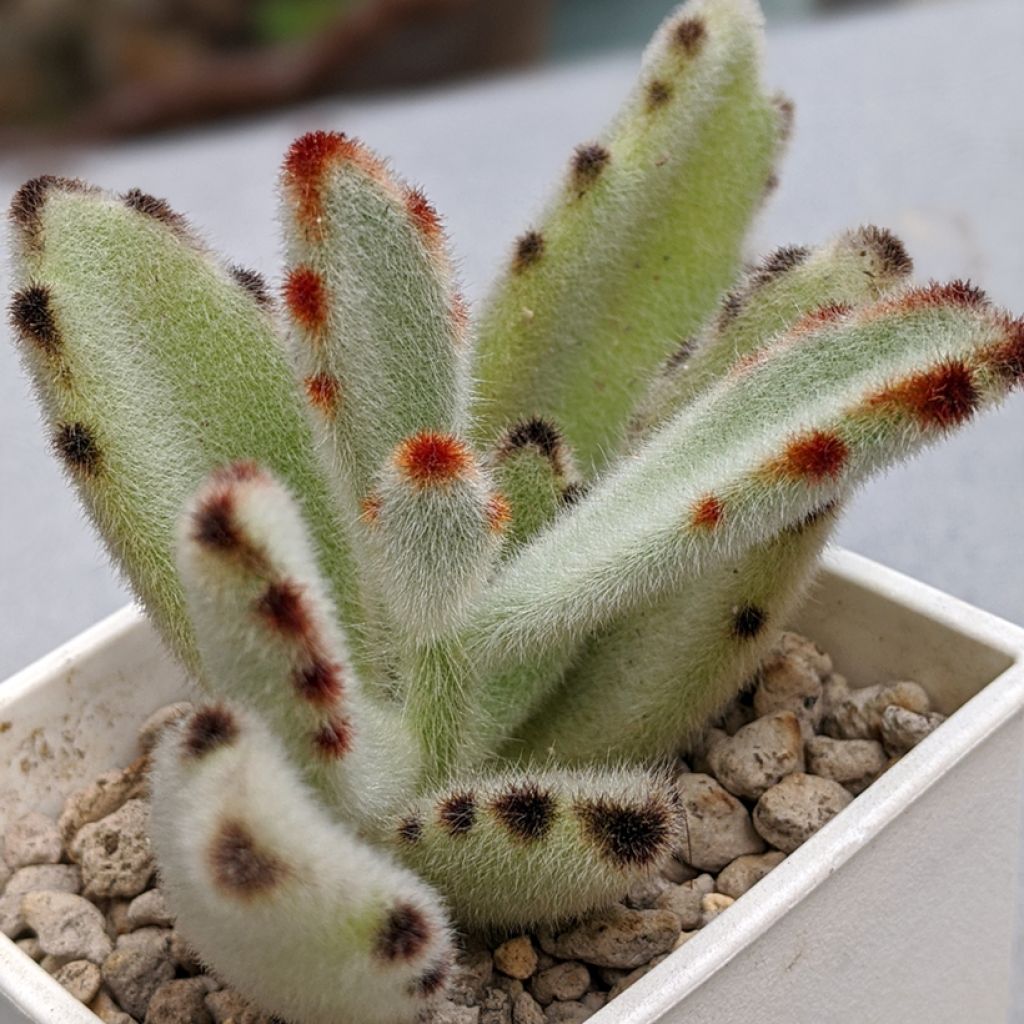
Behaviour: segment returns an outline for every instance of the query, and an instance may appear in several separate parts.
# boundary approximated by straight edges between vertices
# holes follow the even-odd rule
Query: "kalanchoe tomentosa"
[[[153,835],[165,889],[187,937],[224,979],[292,1022],[401,1020],[444,986],[453,961],[452,922],[494,929],[560,920],[619,898],[672,849],[680,823],[662,765],[747,679],[795,605],[852,487],[1001,399],[1024,374],[1024,329],[964,282],[909,287],[910,258],[888,231],[862,227],[815,249],[787,248],[738,271],[745,230],[771,187],[792,114],[788,102],[764,95],[759,80],[759,13],[753,0],[694,0],[665,22],[645,56],[638,84],[604,137],[578,146],[547,213],[514,243],[505,275],[474,322],[454,283],[440,220],[428,202],[355,139],[318,131],[296,141],[285,159],[281,187],[287,259],[281,315],[258,274],[220,265],[167,203],[137,191],[114,197],[77,181],[42,177],[22,187],[12,207],[21,280],[10,310],[58,452],[114,556],[166,639],[211,697],[160,746],[153,780]]]

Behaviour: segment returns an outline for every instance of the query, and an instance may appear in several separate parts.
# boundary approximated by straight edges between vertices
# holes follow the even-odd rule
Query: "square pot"
[[[820,581],[793,626],[820,644],[854,686],[908,677],[925,685],[937,709],[953,716],[731,908],[593,1018],[595,1024],[817,1024],[871,1024],[957,1024],[1004,1021],[1009,1007],[1018,842],[1018,793],[1024,744],[1024,630],[857,556],[840,550],[827,557]],[[0,784],[0,827],[31,808],[54,814],[65,796],[101,772],[133,757],[136,728],[152,710],[188,694],[186,679],[137,611],[129,607],[108,618],[0,686],[0,762],[7,766]],[[63,1024],[95,1024],[96,1018],[6,938],[0,941],[0,1020]]]

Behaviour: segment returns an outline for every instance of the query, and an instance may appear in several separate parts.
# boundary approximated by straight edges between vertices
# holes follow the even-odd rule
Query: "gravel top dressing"
[[[461,968],[444,997],[422,1016],[434,1024],[537,1024],[584,1021],[722,913],[755,885],[942,721],[920,684],[900,680],[853,690],[814,643],[786,633],[755,679],[678,764],[677,789],[686,824],[675,857],[616,905],[560,930],[500,937],[494,944],[471,938],[465,942]],[[106,1024],[271,1024],[272,1020],[204,971],[177,930],[159,888],[148,837],[147,771],[150,752],[161,731],[191,706],[178,703],[159,710],[141,728],[139,758],[126,767],[107,772],[69,797],[57,821],[33,812],[8,826],[0,868],[0,928]]]

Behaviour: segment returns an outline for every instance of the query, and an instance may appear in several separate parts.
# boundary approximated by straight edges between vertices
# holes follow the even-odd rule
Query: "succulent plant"
[[[857,484],[1001,400],[1024,375],[1024,328],[966,282],[910,287],[911,260],[893,234],[869,226],[814,249],[783,248],[753,266],[741,262],[746,229],[772,186],[792,115],[788,102],[766,96],[759,81],[760,16],[753,0],[693,0],[665,22],[646,53],[638,83],[606,135],[578,147],[546,213],[514,243],[506,272],[475,319],[457,290],[438,214],[362,144],[339,133],[313,132],[294,142],[283,165],[281,189],[287,264],[280,312],[258,274],[221,264],[166,202],[135,190],[116,197],[77,181],[46,177],[23,185],[11,207],[21,281],[10,310],[59,458],[151,619],[210,697],[159,746],[153,778],[153,837],[167,894],[187,937],[223,978],[291,1022],[408,1018],[447,981],[455,943],[450,925],[499,930],[562,920],[618,899],[673,851],[679,823],[667,765],[749,679],[806,587],[844,501]]]

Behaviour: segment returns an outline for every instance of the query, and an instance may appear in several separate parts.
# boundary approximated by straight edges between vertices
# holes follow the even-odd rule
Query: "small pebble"
[[[138,732],[138,741],[140,750],[143,755],[151,754],[165,729],[173,725],[189,714],[193,710],[194,706],[190,701],[181,701],[164,706],[153,712],[141,725]]]
[[[852,801],[853,797],[838,782],[801,773],[788,776],[761,796],[754,810],[753,821],[758,831],[770,844],[786,853],[791,853]]]
[[[702,928],[735,902],[734,898],[718,892],[703,896],[701,903],[701,920],[700,925]]]
[[[169,946],[169,954],[174,964],[189,974],[197,974],[202,972],[203,966],[197,954],[179,932],[172,930]]]
[[[491,982],[491,987],[499,989],[504,992],[513,1000],[524,990],[523,982],[519,980],[505,975],[499,972],[494,975]]]
[[[99,992],[101,984],[101,974],[100,969],[96,964],[86,960],[75,960],[65,964],[54,973],[54,979],[79,1001],[85,1003],[91,1002]]]
[[[136,1024],[134,1018],[120,1008],[111,996],[109,992],[102,988],[89,1006],[90,1010],[105,1024]]]
[[[647,974],[656,966],[665,959],[665,955],[654,958],[646,964],[636,968],[617,981],[610,989],[607,995],[608,1000],[613,999],[630,987]]]
[[[55,822],[45,815],[33,811],[16,820],[7,829],[4,836],[4,856],[7,866],[13,870],[29,865],[54,864],[59,862],[63,853],[61,838]]]
[[[679,860],[676,856],[672,856],[662,865],[661,872],[662,876],[668,881],[675,884],[680,884],[696,877],[700,874],[699,870]]]
[[[544,1024],[546,1019],[543,1010],[533,996],[525,991],[513,999],[512,1010],[512,1016],[513,1024]]]
[[[69,844],[83,826],[106,817],[120,808],[126,801],[143,796],[146,791],[147,758],[139,758],[126,768],[112,770],[101,775],[90,785],[72,794],[67,800],[58,821],[58,829],[65,844]]]
[[[538,1003],[545,1006],[556,1000],[578,1000],[589,988],[591,984],[590,972],[584,964],[573,961],[564,961],[541,972],[532,980],[531,991]]]
[[[640,879],[633,884],[623,901],[628,906],[634,909],[650,909],[657,905],[657,901],[662,892],[672,884],[660,874],[653,874]]]
[[[805,739],[812,736],[820,723],[824,709],[822,698],[824,678],[831,672],[831,660],[813,644],[793,634],[787,632],[762,666],[753,700],[754,710],[759,717],[779,711],[790,711],[798,716]]]
[[[545,1019],[552,1024],[580,1024],[593,1015],[594,1011],[580,1001],[555,1001],[545,1008]]]
[[[81,867],[85,893],[90,896],[105,897],[134,897],[145,890],[155,871],[155,864],[148,836],[148,807],[142,799],[132,799],[123,804],[118,810],[96,822],[84,825],[75,836],[70,846],[70,852]]]
[[[112,944],[106,933],[103,915],[96,906],[81,896],[64,892],[37,891],[23,895],[21,909],[26,923],[37,935],[41,949],[48,954],[76,959],[85,959],[99,963],[111,952]]]
[[[479,1024],[481,1010],[479,1006],[464,1006],[448,1001],[437,1002],[422,1014],[421,1020],[426,1021],[430,1024]]]
[[[590,991],[584,994],[579,1001],[594,1012],[604,1007],[607,1001],[607,994],[603,992],[594,990],[596,991]]]
[[[117,936],[133,931],[132,927],[128,922],[128,910],[132,901],[128,899],[111,899],[106,901],[106,916],[108,924],[108,931],[113,935]]]
[[[729,864],[717,877],[716,887],[719,892],[737,899],[752,887],[785,859],[785,854],[780,851],[770,851],[763,854],[741,856]]]
[[[479,1020],[480,1024],[511,1024],[512,1018],[512,1011],[511,1000],[507,993],[495,988],[490,988],[485,991],[480,1004],[480,1015]]]
[[[494,950],[493,957],[494,966],[505,974],[515,979],[524,980],[532,976],[537,968],[537,956],[529,936],[522,935],[506,941]]]
[[[838,782],[855,795],[863,791],[885,769],[888,759],[882,745],[878,741],[862,739],[840,740],[825,736],[816,736],[806,743],[807,769],[809,773]]]
[[[126,907],[126,923],[129,931],[148,925],[163,927],[172,927],[174,923],[174,917],[168,910],[162,891],[158,888],[154,888],[137,895]]]
[[[76,894],[80,893],[82,887],[80,871],[76,865],[64,864],[39,864],[22,867],[13,873],[5,889],[5,895],[22,894],[29,892],[42,890],[66,892]]]
[[[213,1018],[204,1001],[208,992],[204,978],[190,978],[169,981],[161,985],[152,995],[149,1001],[144,1020],[146,1024],[213,1024]]]
[[[925,690],[917,682],[902,681],[861,688],[830,692],[830,707],[822,725],[823,733],[836,739],[881,739],[881,719],[886,708],[893,705],[921,714],[929,712],[930,702]]]
[[[19,893],[0,896],[0,932],[8,938],[14,939],[21,935],[27,928],[22,911],[23,894]]]
[[[658,900],[657,906],[661,909],[669,910],[679,918],[682,929],[687,930],[698,927],[701,919],[701,900],[703,896],[714,891],[716,883],[710,874],[702,874],[695,879],[667,889]]]
[[[103,979],[120,1006],[138,1020],[144,1020],[150,999],[160,986],[174,978],[175,968],[166,951],[166,944],[151,941],[130,943],[115,949],[101,964]]]
[[[679,853],[686,862],[705,871],[717,871],[740,855],[758,853],[764,851],[764,842],[755,830],[746,807],[715,780],[707,775],[694,773],[680,777],[675,783],[684,817],[683,841]]]
[[[708,752],[708,762],[719,782],[734,795],[754,799],[792,772],[804,770],[804,736],[799,719],[793,712],[786,710],[772,713],[758,719],[740,729],[735,735],[721,739]]]
[[[214,1024],[273,1024],[270,1016],[261,1012],[238,992],[232,989],[222,989],[205,995],[205,1005],[211,1016]]]
[[[940,725],[945,720],[945,716],[937,712],[920,713],[895,705],[890,705],[883,711],[880,724],[880,733],[885,749],[890,756],[898,757],[907,753]]]
[[[493,978],[494,970],[492,955],[489,951],[484,949],[465,952],[460,958],[457,972],[448,987],[447,995],[449,1000],[461,1005],[474,1006],[479,1004],[485,990]]]
[[[39,945],[38,939],[34,936],[29,936],[16,941],[16,946],[34,961],[39,962],[45,955]]]
[[[554,935],[540,931],[538,937],[543,948],[552,955],[565,959],[576,959],[599,966],[633,968],[670,949],[680,931],[679,919],[667,910],[633,910],[616,903],[606,910],[596,914],[570,930]]]

